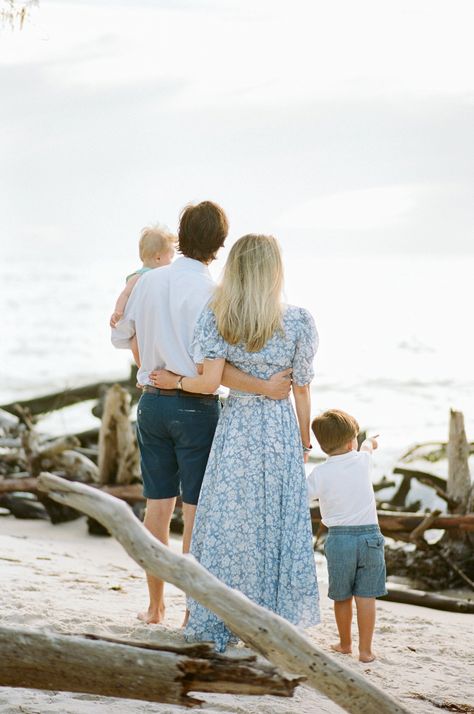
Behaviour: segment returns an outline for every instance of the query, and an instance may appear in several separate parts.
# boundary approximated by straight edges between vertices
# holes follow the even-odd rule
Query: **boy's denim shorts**
[[[324,549],[328,564],[329,584],[328,595],[331,600],[340,601],[348,599],[353,596],[366,597],[379,597],[387,594],[385,583],[386,573],[384,554],[384,539],[377,524],[361,526],[339,526],[329,527]]]
[[[221,408],[220,402],[210,397],[190,397],[186,395],[164,396],[157,388],[156,393],[144,392],[140,398],[137,410],[137,434],[140,451],[141,467],[145,499],[166,499],[181,495],[184,503],[193,505],[197,504],[210,451]]]

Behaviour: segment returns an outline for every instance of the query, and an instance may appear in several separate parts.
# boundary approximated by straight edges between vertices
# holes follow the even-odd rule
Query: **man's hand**
[[[263,395],[271,399],[280,400],[288,398],[291,388],[291,379],[292,369],[290,368],[275,374],[265,382],[265,391],[262,392]]]
[[[179,375],[169,371],[163,369],[151,371],[148,378],[153,386],[162,389],[176,389]]]

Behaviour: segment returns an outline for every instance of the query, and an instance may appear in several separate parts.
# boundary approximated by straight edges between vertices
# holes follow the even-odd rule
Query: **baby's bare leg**
[[[352,597],[342,601],[334,601],[334,612],[340,640],[337,644],[331,645],[331,649],[342,654],[350,654],[352,650],[351,633],[352,617]]]
[[[376,616],[376,602],[375,598],[355,597],[356,603],[358,628],[359,632],[359,661],[366,663],[373,661],[376,658],[372,651],[372,640],[375,626]]]

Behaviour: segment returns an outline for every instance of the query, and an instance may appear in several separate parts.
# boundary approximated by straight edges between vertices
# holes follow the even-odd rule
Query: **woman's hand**
[[[151,371],[148,378],[153,386],[162,389],[176,389],[179,377],[179,375],[164,369]]]

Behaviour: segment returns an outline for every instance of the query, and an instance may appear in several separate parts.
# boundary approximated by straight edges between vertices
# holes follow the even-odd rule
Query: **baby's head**
[[[355,418],[341,410],[333,409],[325,412],[313,420],[312,425],[313,432],[322,450],[328,455],[337,455],[345,453],[358,448],[357,443],[357,436],[359,432],[359,425]]]
[[[166,229],[160,226],[150,226],[144,228],[141,232],[139,243],[139,255],[141,260],[145,267],[153,268],[160,267],[170,264],[174,255],[177,238]]]

